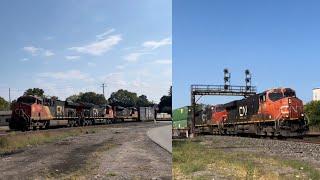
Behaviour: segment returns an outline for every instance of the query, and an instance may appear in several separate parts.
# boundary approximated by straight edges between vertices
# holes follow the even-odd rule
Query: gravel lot
[[[107,127],[100,130],[94,133],[85,134],[77,137],[71,137],[52,143],[42,145],[35,147],[30,147],[25,149],[21,152],[5,156],[0,158],[0,179],[44,179],[42,178],[63,179],[77,178],[80,179],[150,179],[154,178],[163,179],[171,179],[171,168],[172,162],[171,154],[154,143],[146,136],[146,132],[151,128],[163,125],[161,124],[154,125],[151,121],[151,123],[124,123],[123,125]]]

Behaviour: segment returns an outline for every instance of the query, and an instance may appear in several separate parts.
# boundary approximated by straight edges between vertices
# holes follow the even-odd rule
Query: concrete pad
[[[172,126],[171,124],[169,125],[163,126],[155,128],[153,128],[147,132],[148,137],[153,141],[163,148],[172,153]]]

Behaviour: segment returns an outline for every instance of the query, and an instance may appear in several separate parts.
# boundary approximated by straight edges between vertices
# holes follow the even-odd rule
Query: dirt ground
[[[90,133],[75,137],[71,137],[52,143],[27,148],[20,152],[2,157],[0,157],[0,179],[42,179],[47,178],[58,179],[171,179],[171,172],[172,158],[171,154],[153,142],[146,136],[146,132],[151,128],[167,124],[161,124],[154,125],[153,122],[147,123],[128,123],[118,126],[113,126],[104,128],[94,133]]]

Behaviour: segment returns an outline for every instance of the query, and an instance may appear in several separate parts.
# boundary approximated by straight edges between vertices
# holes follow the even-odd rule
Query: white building
[[[313,101],[320,101],[320,88],[314,88],[313,91]]]

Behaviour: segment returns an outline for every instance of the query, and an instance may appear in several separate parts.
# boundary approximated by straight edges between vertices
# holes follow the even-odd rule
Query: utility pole
[[[9,102],[11,105],[11,89],[9,87]]]
[[[103,94],[105,97],[105,93],[104,88],[107,86],[103,83],[101,87],[103,88]]]

